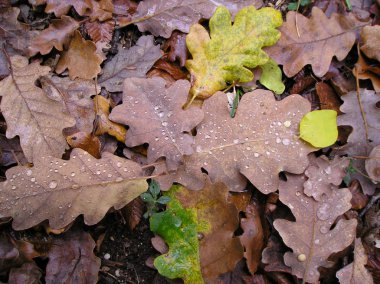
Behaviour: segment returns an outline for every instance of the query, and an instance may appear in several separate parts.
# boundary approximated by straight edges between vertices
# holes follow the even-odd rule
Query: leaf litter
[[[74,1],[33,0],[21,4],[1,0],[0,23],[1,166],[0,203],[0,282],[30,281],[90,283],[103,282],[111,283],[132,282],[157,283],[162,277],[181,278],[187,283],[298,283],[300,277],[303,282],[340,283],[376,282],[376,271],[380,266],[378,251],[378,215],[379,147],[377,139],[378,85],[378,27],[369,22],[370,16],[376,18],[376,6],[352,4],[353,13],[346,13],[330,0],[327,9],[320,3],[308,3],[295,12],[286,12],[289,0],[270,5],[261,1],[157,0],[129,1],[93,0]],[[151,240],[162,256],[155,258],[150,243],[152,235],[143,216],[150,218],[151,230],[159,235]],[[145,192],[155,181],[159,183],[155,186],[153,210]],[[227,94],[231,90],[236,94],[231,111]]]

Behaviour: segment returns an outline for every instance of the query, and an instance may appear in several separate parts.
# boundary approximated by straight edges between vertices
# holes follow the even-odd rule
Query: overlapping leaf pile
[[[262,0],[145,0],[141,1],[99,0],[62,1],[44,0],[12,5],[7,1],[0,1],[0,21],[1,171],[4,181],[0,183],[0,282],[39,282],[43,276],[46,283],[94,283],[98,281],[101,260],[94,254],[95,241],[97,255],[107,232],[108,223],[99,224],[108,211],[121,209],[132,229],[140,222],[143,206],[138,196],[147,190],[151,177],[159,184],[168,203],[154,200],[150,228],[156,235],[151,241],[161,254],[152,263],[160,274],[171,279],[182,278],[185,283],[291,283],[296,277],[311,283],[332,283],[338,279],[343,283],[372,283],[373,279],[365,265],[371,269],[380,267],[378,228],[379,209],[376,192],[380,179],[379,98],[380,67],[378,26],[371,26],[370,13],[354,3],[354,13],[341,14],[331,3],[326,10],[321,3],[300,13],[288,11],[284,24],[280,11],[272,7],[262,8]],[[36,243],[19,238],[15,230],[27,230],[32,235],[44,231],[58,235],[41,241],[43,249]],[[379,4],[370,10],[374,21],[379,20]],[[103,268],[102,278],[119,276]],[[123,262],[108,261],[123,269]],[[337,136],[336,115],[341,130]],[[310,112],[319,108],[328,111]],[[354,77],[363,84],[361,89]]]

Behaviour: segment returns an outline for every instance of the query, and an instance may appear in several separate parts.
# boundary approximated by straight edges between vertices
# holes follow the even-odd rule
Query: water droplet
[[[198,145],[196,148],[196,152],[199,152],[197,153],[202,152],[202,147]]]
[[[116,166],[117,164],[117,168],[118,166],[120,168],[122,164],[120,163],[122,162],[117,162]]]
[[[319,244],[320,242],[319,238],[318,240],[317,238],[314,242],[315,244]]]
[[[212,138],[208,135],[205,135],[206,140],[207,139],[208,139]]]
[[[259,153],[254,153],[254,157],[257,157],[255,158],[259,157]]]
[[[73,177],[77,174],[74,172],[72,172],[71,175]]]
[[[284,124],[284,126],[288,128],[289,127],[291,126],[291,121],[287,120],[289,121],[285,121]]]
[[[53,189],[57,187],[58,184],[56,180],[55,182],[54,180],[49,183],[49,188]]]
[[[155,141],[159,141],[159,138],[157,137],[155,137]]]
[[[246,150],[250,151],[251,149],[251,147],[246,147]]]
[[[37,180],[35,179],[37,178],[33,177],[31,178],[31,182],[35,182]]]
[[[331,174],[332,171],[330,166],[328,166],[328,167],[324,169],[325,173],[327,174]]]
[[[78,184],[74,184],[70,187],[73,189],[78,189],[80,186]]]
[[[165,121],[161,123],[163,127],[165,127],[169,124]]]
[[[120,182],[124,179],[121,177],[117,177],[116,180],[116,182]]]
[[[12,190],[15,190],[17,187],[16,186],[12,186]]]
[[[31,176],[32,174],[32,170],[27,170],[26,174],[27,176]]]
[[[328,220],[330,217],[330,208],[331,208],[330,204],[326,203],[322,203],[322,204],[319,208],[317,212],[317,217],[321,220]]]
[[[329,228],[325,226],[322,226],[320,227],[320,231],[322,234],[326,234],[329,230]]]
[[[276,139],[276,143],[281,143],[281,140],[278,136]]]
[[[282,140],[283,145],[287,145],[286,146],[290,144],[290,140],[286,138]]]
[[[112,177],[112,174],[110,174],[106,175],[110,178]]]
[[[239,143],[239,139],[234,139],[233,142],[234,144],[238,144]]]
[[[101,173],[100,169],[99,171],[98,169],[96,172],[97,175],[100,175]]]
[[[301,192],[300,191],[296,191],[296,196],[300,196],[301,194]]]
[[[162,111],[158,113],[158,115],[161,119],[164,115],[164,112]]]

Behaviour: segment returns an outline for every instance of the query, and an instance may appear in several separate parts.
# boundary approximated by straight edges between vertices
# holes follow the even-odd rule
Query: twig
[[[356,85],[356,90],[357,98],[359,105],[360,110],[364,124],[365,130],[365,134],[366,140],[368,143],[368,126],[365,113],[363,109],[362,103],[361,101],[359,85],[358,73],[357,69],[355,69]]]

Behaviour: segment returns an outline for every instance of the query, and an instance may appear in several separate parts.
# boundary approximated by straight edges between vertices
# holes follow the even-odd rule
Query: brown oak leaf
[[[178,80],[168,88],[165,88],[165,80],[157,77],[152,79],[136,78],[127,79],[124,83],[123,104],[115,107],[110,115],[110,119],[129,126],[128,134],[125,142],[127,146],[132,147],[140,145],[144,143],[149,143],[148,154],[147,152],[148,163],[154,162],[161,157],[165,157],[167,165],[169,170],[175,170],[181,163],[184,155],[189,155],[193,153],[192,143],[194,143],[194,139],[190,132],[198,124],[203,120],[203,111],[195,107],[183,111],[182,107],[187,100],[190,83],[185,80]]]
[[[191,25],[197,23],[201,18],[209,19],[213,14],[217,6],[223,5],[227,7],[234,16],[241,8],[252,5],[259,9],[264,3],[260,0],[245,0],[241,1],[229,0],[220,0],[216,1],[210,0],[175,0],[171,1],[161,0],[147,0],[139,2],[136,13],[132,16],[132,23],[136,23],[136,24],[141,32],[149,31],[155,36],[161,36],[168,39],[174,30],[178,30],[183,32],[188,33]]]
[[[96,158],[99,159],[101,158],[101,143],[98,137],[86,132],[77,132],[67,136],[66,139],[69,145],[73,148],[79,148],[84,150]]]
[[[29,228],[47,219],[53,229],[63,228],[75,219],[78,215],[83,214],[85,223],[89,225],[95,224],[100,221],[110,208],[120,209],[147,189],[147,181],[141,177],[142,170],[139,165],[131,161],[117,157],[109,153],[104,153],[100,161],[94,158],[86,152],[80,149],[73,149],[71,159],[67,161],[48,156],[42,157],[34,163],[34,168],[20,166],[14,167],[6,171],[7,181],[0,183],[0,216],[13,216],[13,228],[20,230]]]
[[[64,52],[62,56],[56,66],[56,72],[59,74],[63,72],[66,68],[69,70],[69,75],[70,79],[80,78],[89,80],[94,78],[101,70],[100,65],[103,61],[101,57],[96,53],[96,45],[91,41],[83,39],[79,31],[76,30],[72,39],[70,43],[68,51]]]
[[[354,257],[354,261],[338,271],[336,275],[339,280],[339,283],[344,284],[359,284],[363,283],[370,284],[374,283],[371,273],[364,267],[367,263],[367,256],[361,240],[359,237],[355,241]]]
[[[98,279],[98,275],[101,263],[100,259],[96,257],[93,251],[95,247],[95,243],[89,233],[77,229],[77,230],[67,232],[61,236],[55,238],[51,249],[48,255],[49,261],[46,268],[46,275],[45,280],[47,284],[62,283],[96,283]]]
[[[319,82],[314,86],[316,87],[316,91],[320,102],[321,109],[329,109],[334,110],[339,114],[341,113],[340,112],[339,108],[341,104],[339,97],[336,93],[334,89],[327,84],[323,82]]]
[[[66,15],[69,11],[71,7],[75,7],[74,8],[79,15],[83,16],[87,13],[91,12],[92,7],[91,6],[88,0],[67,0],[63,1],[59,0],[46,0],[47,6],[46,4],[45,12],[48,13],[54,13],[56,17],[61,17],[62,15]]]
[[[164,190],[174,181],[178,182],[191,189],[199,189],[203,187],[204,177],[201,169],[205,170],[213,182],[220,181],[226,184],[231,191],[242,191],[245,187],[248,178],[260,191],[266,194],[277,190],[279,181],[278,172],[285,171],[296,173],[302,173],[308,164],[307,154],[316,150],[298,138],[299,128],[299,122],[306,113],[310,111],[310,103],[305,99],[297,95],[291,95],[281,101],[276,101],[272,92],[260,90],[244,94],[235,117],[231,119],[228,107],[226,94],[219,92],[204,102],[203,109],[205,116],[201,124],[197,126],[197,134],[195,138],[195,153],[184,158],[184,164],[180,166],[176,173],[168,174],[157,179]],[[156,169],[157,173],[165,169]]]
[[[123,27],[124,26],[129,25],[127,24],[131,21],[132,13],[133,15],[136,11],[138,4],[133,0],[113,0],[114,10],[114,15],[116,15],[116,20],[119,26]]]
[[[134,230],[141,220],[145,211],[146,211],[145,204],[140,197],[137,197],[137,198],[130,202],[127,206],[122,209],[122,212],[126,219],[127,219],[128,225],[131,230]]]
[[[365,54],[367,57],[375,59],[380,62],[380,26],[376,25],[377,26],[367,26],[362,29],[361,34],[361,38],[363,42],[363,44],[360,48]]]
[[[336,189],[321,201],[317,201],[313,198],[307,196],[303,193],[306,177],[302,175],[295,175],[287,174],[287,181],[280,181],[279,188],[280,198],[281,202],[288,206],[291,210],[296,220],[295,222],[288,221],[283,219],[276,219],[273,224],[276,229],[280,234],[285,244],[294,251],[285,253],[284,260],[286,265],[292,267],[292,273],[306,282],[314,283],[317,282],[320,276],[319,267],[328,267],[330,263],[327,258],[332,254],[341,251],[349,245],[355,239],[357,219],[346,220],[342,219],[338,221],[333,229],[331,228],[337,217],[343,214],[351,208],[351,193],[347,188],[341,189]]]
[[[121,92],[124,79],[135,77],[145,77],[147,72],[162,55],[159,45],[154,45],[154,40],[153,36],[141,36],[138,40],[135,46],[134,46],[129,49],[124,49],[120,47],[118,54],[105,64],[102,74],[98,80],[101,86],[105,87],[109,92]]]
[[[19,56],[13,56],[11,59],[12,68],[11,75],[0,82],[1,110],[7,123],[8,128],[6,134],[7,138],[14,138],[17,134],[20,138],[20,142],[28,161],[33,162],[37,156],[43,155],[51,155],[57,157],[61,157],[67,145],[62,132],[64,128],[73,126],[76,122],[72,117],[62,111],[61,103],[55,101],[48,98],[41,88],[35,85],[36,80],[41,76],[47,75],[51,69],[46,66],[42,66],[36,62],[29,64],[27,58]]]
[[[353,71],[354,76],[358,78],[360,80],[364,80],[368,79],[372,81],[371,82],[376,92],[380,92],[380,67],[372,64],[361,53],[359,49],[358,52],[358,60],[355,64]]]
[[[186,43],[186,34],[178,31],[174,31],[170,37],[165,43],[163,47],[164,51],[168,51],[168,56],[169,60],[173,62],[177,59],[179,59],[180,65],[181,67],[185,66],[186,61],[188,58],[188,53]]]
[[[114,6],[113,5],[112,0],[86,0],[86,1],[91,7],[92,11],[86,14],[90,17],[91,21],[99,20],[100,21],[105,21],[111,19],[112,19],[112,14],[114,10]]]
[[[352,13],[348,15],[332,14],[329,19],[318,7],[313,7],[310,20],[303,15],[290,10],[286,16],[286,21],[279,29],[281,33],[281,37],[277,44],[271,47],[266,48],[266,52],[279,64],[283,65],[283,70],[287,77],[291,77],[297,74],[305,65],[310,64],[315,75],[322,77],[328,70],[333,56],[336,56],[339,61],[343,60],[351,49],[355,42],[356,38],[355,31],[368,24],[368,22],[359,22]]]
[[[101,22],[97,21],[91,22],[86,22],[85,25],[86,30],[88,34],[95,43],[99,42],[104,42],[109,43],[112,39],[113,32],[115,27],[115,22],[111,20],[107,20],[109,21]]]
[[[51,51],[53,47],[60,51],[62,51],[64,47],[68,45],[70,41],[71,36],[75,30],[79,27],[79,23],[71,17],[63,15],[61,19],[53,19],[50,24],[48,28],[44,30],[39,34],[31,40],[30,47],[29,46],[30,55],[34,55],[39,52],[43,55],[47,54]]]

